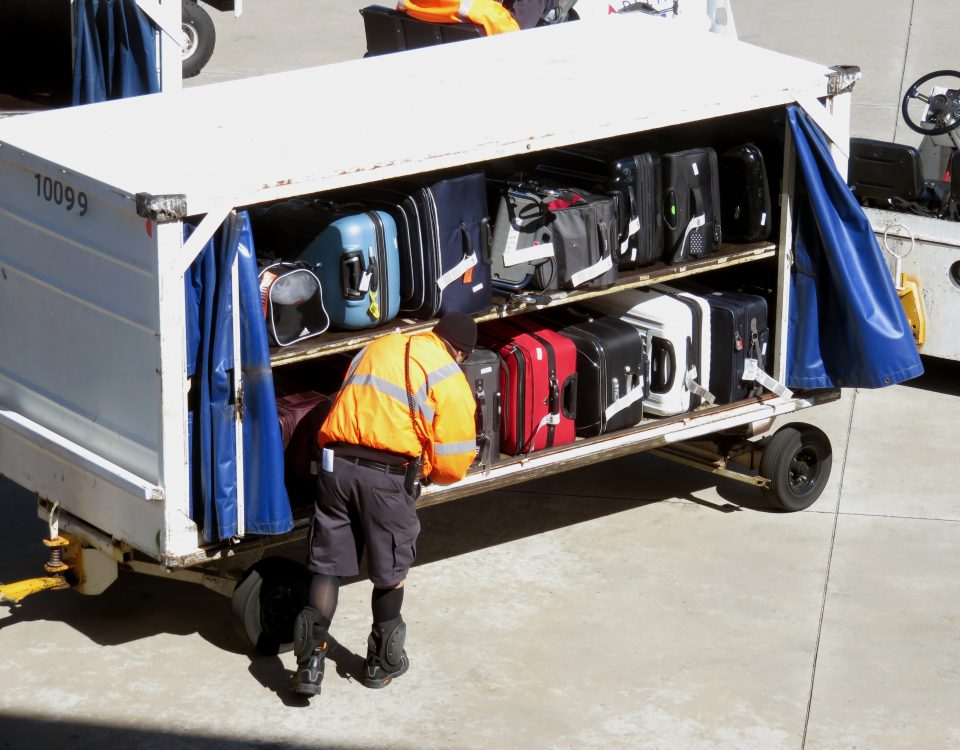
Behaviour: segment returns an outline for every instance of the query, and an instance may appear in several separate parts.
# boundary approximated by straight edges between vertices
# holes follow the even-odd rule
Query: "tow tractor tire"
[[[292,648],[295,617],[308,602],[311,574],[304,566],[286,558],[270,557],[262,560],[251,567],[237,585],[231,599],[232,612],[241,632],[260,654],[273,655],[288,651]]]
[[[199,6],[195,0],[182,0],[182,42],[183,46],[182,55],[182,75],[184,79],[196,76],[210,60],[214,50],[216,38],[216,32],[214,24],[209,14]]]
[[[821,494],[828,480],[832,464],[832,448],[828,437],[823,431],[812,425],[800,423],[782,426],[771,438],[762,453],[759,469],[760,475],[769,480],[770,486],[761,489],[765,499],[775,509],[790,512],[801,511],[811,506]]]

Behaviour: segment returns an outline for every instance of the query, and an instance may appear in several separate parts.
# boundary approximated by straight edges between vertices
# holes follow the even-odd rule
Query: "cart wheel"
[[[830,475],[832,460],[832,451],[829,439],[823,431],[812,425],[800,423],[783,426],[773,435],[763,451],[759,469],[760,475],[770,481],[770,486],[762,489],[764,497],[776,509],[792,512],[803,510],[812,505],[822,492]]]
[[[234,591],[231,601],[232,611],[243,634],[260,654],[272,655],[288,651],[292,648],[294,622],[297,614],[307,605],[311,575],[305,567],[289,559],[277,557],[263,559],[249,569]]]
[[[212,19],[206,11],[197,4],[196,0],[182,0],[182,78],[186,79],[198,75],[211,58],[214,50],[216,38],[216,30]]]

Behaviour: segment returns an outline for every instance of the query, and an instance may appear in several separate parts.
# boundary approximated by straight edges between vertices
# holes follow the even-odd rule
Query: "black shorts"
[[[342,458],[334,458],[334,473],[321,470],[318,478],[314,514],[310,536],[308,568],[315,573],[339,576],[357,576],[361,559],[366,549],[368,575],[376,587],[389,588],[404,580],[416,557],[416,542],[420,529],[414,498],[404,490],[404,476],[355,464]]]

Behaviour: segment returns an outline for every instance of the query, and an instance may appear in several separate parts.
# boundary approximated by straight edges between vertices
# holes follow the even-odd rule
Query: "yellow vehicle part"
[[[30,579],[8,584],[0,584],[0,601],[17,604],[25,597],[45,590],[69,588],[70,585],[63,576],[50,576]]]
[[[918,280],[905,274],[901,274],[897,288],[900,301],[912,330],[913,336],[918,347],[923,345],[926,335],[926,322],[920,285]]]
[[[71,583],[66,574],[70,572],[70,579],[82,580],[82,572],[78,569],[81,559],[79,541],[57,534],[53,539],[45,538],[42,543],[50,549],[50,557],[44,566],[46,572],[51,575],[28,579],[7,584],[0,584],[0,602],[17,604],[27,596],[44,591],[71,588]]]

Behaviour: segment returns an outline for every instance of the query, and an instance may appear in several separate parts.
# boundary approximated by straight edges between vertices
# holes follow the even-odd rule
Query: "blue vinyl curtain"
[[[236,406],[232,397],[233,343],[233,303],[231,289],[231,267],[236,259],[239,272],[240,323],[243,388],[244,521],[246,534],[280,534],[292,530],[293,518],[284,482],[284,461],[251,229],[248,215],[244,211],[230,218],[196,259],[185,279],[187,311],[187,374],[192,377],[189,430],[191,466],[191,517],[202,528],[205,540],[215,541],[235,536],[239,530],[237,500]],[[187,235],[193,228],[184,226]]]
[[[802,109],[795,106],[788,108],[788,118],[796,149],[798,170],[795,199],[794,266],[792,270],[787,355],[787,384],[795,388],[855,387],[883,387],[919,376],[924,372],[909,325],[870,223],[834,164],[825,136]]]
[[[136,0],[77,0],[76,15],[76,44],[72,99],[73,106],[160,92],[154,27],[137,5]]]

